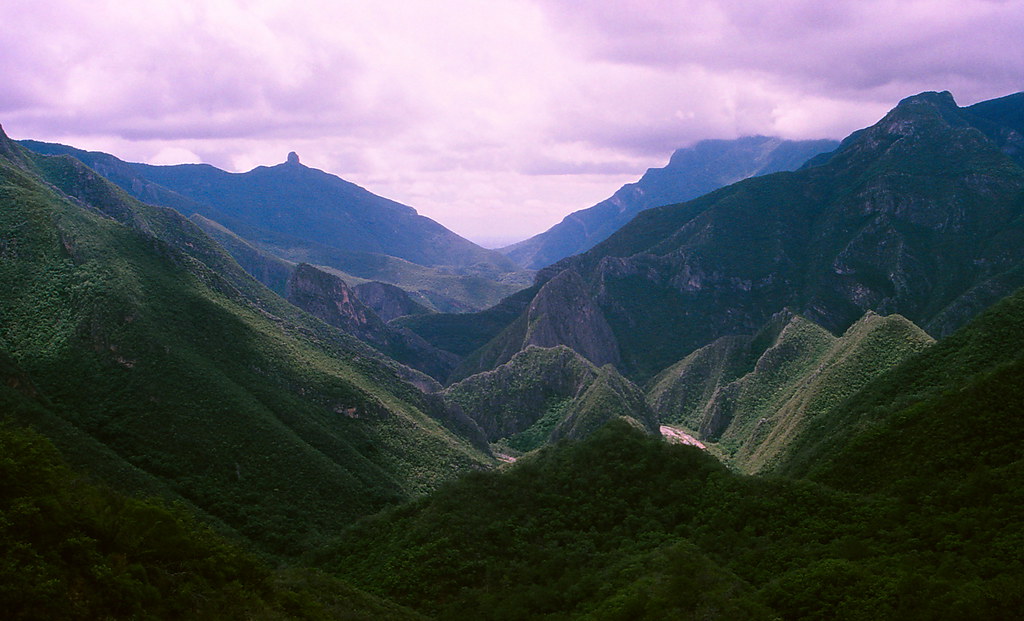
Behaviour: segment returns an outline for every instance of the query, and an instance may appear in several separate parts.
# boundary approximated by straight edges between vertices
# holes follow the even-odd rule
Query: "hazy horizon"
[[[162,1],[126,8],[122,3],[33,2],[14,0],[7,5],[0,57],[6,83],[0,95],[0,122],[12,138],[51,141],[153,164],[203,162],[235,172],[282,162],[289,151],[297,151],[304,164],[335,174],[382,196],[407,204],[465,237],[491,247],[525,239],[606,198],[649,168],[664,166],[673,151],[704,139],[761,134],[793,139],[840,138],[878,119],[901,99],[925,90],[950,90],[961,106],[1019,91],[1024,68],[1024,3],[1018,1],[818,2],[787,0],[764,5],[724,1],[570,2],[566,0],[357,3],[309,2],[297,8],[282,1]]]

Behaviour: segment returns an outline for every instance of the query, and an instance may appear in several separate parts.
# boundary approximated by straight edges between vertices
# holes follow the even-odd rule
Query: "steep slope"
[[[753,337],[724,337],[698,350],[655,377],[647,395],[652,407],[665,422],[679,423],[698,432],[701,440],[718,442],[734,465],[747,472],[758,472],[773,462],[806,427],[808,422],[831,411],[868,382],[934,342],[927,334],[897,314],[885,318],[870,312],[839,337],[801,317],[783,311]]]
[[[0,343],[53,406],[62,422],[39,421],[60,432],[54,439],[74,463],[129,489],[147,486],[184,500],[271,551],[292,554],[351,520],[397,500],[428,491],[460,471],[486,466],[491,460],[440,425],[448,414],[400,377],[416,375],[354,339],[306,315],[259,285],[197,228],[173,210],[142,205],[72,158],[32,156],[0,134],[0,144],[16,158],[0,160],[0,280],[6,288],[0,299]]]
[[[502,441],[516,451],[529,451],[561,438],[579,439],[588,436],[610,420],[621,418],[652,434],[657,434],[658,426],[643,397],[642,391],[620,375],[610,365],[600,369],[566,346],[546,348],[531,345],[494,370],[472,376],[450,386],[443,393],[446,401],[457,407],[478,424],[490,442]]]
[[[254,246],[217,222],[196,213],[189,218],[210,237],[223,247],[242,268],[260,282],[282,297],[286,297],[287,283],[297,264],[285,260]]]
[[[483,347],[466,357],[450,376],[455,380],[493,368],[510,360],[518,352],[530,346],[549,347],[564,345],[579,353],[595,365],[618,364],[620,360],[618,346],[613,333],[601,310],[588,294],[585,284],[577,272],[568,269],[561,272],[538,289],[527,307],[518,318]]]
[[[0,403],[4,404],[0,438],[0,481],[0,544],[5,554],[0,569],[0,605],[7,619],[269,619],[293,619],[300,608],[304,619],[420,619],[419,615],[360,592],[339,581],[317,573],[301,570],[273,571],[251,552],[202,525],[179,507],[169,508],[158,501],[131,498],[90,482],[66,466],[50,442],[27,429],[11,424],[7,414],[17,408],[18,392],[0,384]]]
[[[787,454],[774,462],[773,477],[740,477],[700,451],[645,438],[624,425],[610,425],[579,444],[551,446],[506,470],[470,476],[423,501],[362,522],[318,555],[319,563],[379,594],[386,594],[441,619],[551,617],[601,619],[1015,618],[1024,603],[1024,548],[1020,545],[1024,488],[1024,293],[1022,289],[992,307],[960,330],[865,383],[858,392],[812,417]],[[834,358],[834,386],[845,386],[853,371],[885,350],[870,340],[918,339],[921,333],[899,317],[867,316],[842,337],[852,342]],[[755,338],[721,342],[690,360],[712,374],[735,375],[750,361],[736,350],[770,351],[759,339],[785,343],[787,330],[803,332],[805,342],[828,336],[794,315],[783,315]]]
[[[287,300],[330,325],[337,327],[357,338],[397,361],[424,372],[439,381],[445,381],[459,360],[455,355],[437,349],[409,330],[390,326],[378,317],[374,311],[361,302],[344,281],[336,276],[304,263],[296,266],[287,280],[285,296]]]
[[[258,167],[246,173],[229,173],[205,164],[158,166],[123,162],[106,154],[86,152],[61,145],[25,141],[25,145],[39,153],[72,155],[106,176],[108,171],[123,171],[118,180],[138,184],[138,179],[171,191],[192,201],[191,210],[214,220],[224,216],[230,229],[235,223],[336,248],[395,256],[426,266],[448,265],[467,266],[482,264],[510,268],[509,263],[500,256],[460,237],[428,218],[418,215],[413,208],[375,195],[360,187],[325,172],[302,165],[297,155],[290,152],[286,162],[272,167]],[[146,196],[160,205],[163,196],[153,189]],[[246,231],[236,231],[247,237]]]
[[[743,179],[797,168],[813,156],[835,149],[839,143],[831,140],[791,141],[761,135],[733,140],[706,140],[675,152],[666,167],[648,170],[639,181],[622,187],[613,196],[590,208],[574,212],[550,229],[533,237],[499,250],[521,265],[533,269],[540,269],[566,257],[584,252],[605,239],[645,209],[686,201]]]
[[[967,458],[956,471],[937,470],[924,495],[853,494],[798,480],[739,476],[696,448],[670,445],[614,422],[584,441],[550,446],[502,471],[470,475],[420,502],[365,520],[317,555],[320,564],[362,587],[442,619],[562,618],[623,620],[706,619],[1014,618],[1024,602],[1020,587],[1024,557],[1020,545],[1021,457],[1018,433],[1004,440],[998,432],[985,434],[1000,452],[1014,446],[1016,470],[966,475],[972,467],[993,460],[984,454],[956,451]],[[916,455],[897,450],[886,454],[872,472],[913,467]],[[891,448],[912,446],[928,439],[915,431],[894,436]],[[846,472],[842,479],[859,486],[858,472]],[[968,425],[986,417],[980,412],[964,420]]]
[[[499,253],[481,248],[408,207],[378,196],[330,174],[302,165],[293,153],[283,165],[257,168],[247,173],[229,173],[208,165],[155,166],[125,162],[105,153],[89,152],[58,144],[22,141],[30,150],[47,155],[73,155],[140,200],[172,208],[187,216],[201,215],[207,228],[218,228],[244,240],[248,244],[288,262],[323,264],[360,278],[385,281],[414,292],[420,289],[438,309],[464,311],[486,308],[525,285],[529,275],[517,273],[515,265]],[[250,252],[230,242],[229,251],[243,250],[235,259],[248,268]],[[263,276],[261,260],[252,275]],[[270,279],[264,283],[273,288],[280,282]]]
[[[540,287],[533,286],[514,293],[488,309],[474,313],[442,313],[402,317],[396,320],[396,324],[410,329],[438,348],[462,356],[470,354],[479,349],[496,337],[521,315],[529,306]]]
[[[1024,426],[1024,293],[1022,289],[989,309],[965,327],[874,380],[841,406],[813,420],[773,471],[796,476],[808,476],[847,489],[862,491],[883,490],[899,493],[925,494],[952,479],[965,486],[993,484],[992,478],[1020,477]],[[976,490],[990,495],[998,490]]]
[[[358,298],[375,312],[383,321],[388,322],[399,317],[428,314],[432,311],[416,302],[403,290],[393,285],[376,281],[370,281],[355,286],[353,290]]]
[[[611,328],[622,360],[620,370],[633,379],[646,379],[718,337],[753,333],[775,313],[787,307],[834,333],[842,333],[869,309],[882,314],[900,314],[937,337],[949,333],[976,313],[1024,283],[1024,170],[990,135],[973,124],[977,116],[958,107],[948,93],[926,93],[904,100],[876,125],[851,135],[833,154],[816,159],[800,170],[745,180],[684,204],[646,210],[608,239],[586,253],[565,260],[538,273],[539,285],[567,269],[575,270]]]

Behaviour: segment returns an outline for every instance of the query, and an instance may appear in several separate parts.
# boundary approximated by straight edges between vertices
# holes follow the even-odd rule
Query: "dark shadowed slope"
[[[841,333],[867,311],[902,315],[935,336],[947,334],[989,305],[1024,283],[1024,169],[1005,152],[1006,144],[988,137],[997,134],[986,120],[984,132],[976,126],[977,115],[956,105],[949,93],[926,93],[904,100],[876,125],[853,134],[833,153],[800,170],[745,180],[684,204],[649,209],[591,251],[544,269],[537,278],[542,284],[568,268],[579,274],[590,297],[612,329],[626,375],[645,379],[720,336],[753,333],[775,313],[787,307],[835,333]],[[495,342],[484,347],[501,351]]]
[[[492,460],[437,422],[449,419],[440,404],[401,379],[418,375],[288,304],[252,279],[218,246],[176,211],[141,204],[71,157],[33,156],[0,134],[0,146],[12,156],[0,158],[0,283],[0,344],[52,405],[47,420],[27,421],[47,429],[71,461],[122,487],[163,491],[187,502],[271,551],[295,554],[345,523],[395,501],[430,490],[464,469],[486,467]]]
[[[584,252],[605,239],[645,209],[685,201],[746,178],[797,168],[813,156],[834,149],[839,142],[829,140],[793,141],[761,136],[729,140],[706,140],[688,148],[676,150],[666,167],[648,170],[638,182],[625,185],[611,197],[592,207],[574,212],[550,229],[533,237],[499,250],[521,265],[533,269],[543,268],[563,258]]]

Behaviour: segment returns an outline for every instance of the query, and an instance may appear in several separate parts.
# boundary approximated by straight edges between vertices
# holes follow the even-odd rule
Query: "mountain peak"
[[[947,107],[958,108],[953,96],[949,91],[944,91],[938,92],[932,91],[924,92],[905,98],[899,102],[898,107],[916,104],[927,104],[938,107]]]
[[[300,165],[299,157],[295,151],[290,151],[287,156],[286,163],[292,165]]]

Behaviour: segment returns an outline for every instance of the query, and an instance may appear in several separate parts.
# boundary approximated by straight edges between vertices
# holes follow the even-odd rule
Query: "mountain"
[[[687,356],[655,377],[647,394],[653,410],[658,412],[662,421],[697,431],[700,440],[717,442],[732,465],[748,473],[766,469],[812,421],[835,409],[870,380],[935,342],[924,331],[898,315],[883,317],[870,311],[838,338],[812,322],[783,310],[755,335],[723,337]]]
[[[989,487],[979,491],[983,497],[996,493],[1020,496],[1021,487],[992,488],[992,477],[1020,476],[1024,422],[1024,290],[1020,290],[990,308],[961,329],[865,385],[841,407],[819,416],[789,445],[787,457],[771,469],[774,473],[814,479],[842,489],[865,492],[884,490],[892,493],[926,495],[951,482],[962,489],[946,491],[958,494],[975,485]]]
[[[690,147],[675,151],[666,167],[649,169],[637,182],[623,186],[611,197],[589,208],[574,212],[545,232],[499,250],[519,264],[530,269],[540,269],[566,257],[584,252],[605,239],[628,222],[639,212],[654,207],[686,201],[746,178],[795,169],[815,155],[835,149],[839,143],[831,140],[793,141],[762,136],[754,136],[731,140],[704,140]]]
[[[646,380],[705,344],[730,334],[751,334],[785,307],[834,333],[842,333],[869,309],[883,315],[900,314],[934,336],[946,335],[983,309],[1024,283],[1024,170],[1011,154],[1017,130],[994,126],[1005,114],[982,117],[985,107],[959,108],[949,93],[926,93],[905,99],[874,126],[854,133],[832,154],[814,159],[801,169],[745,180],[683,204],[648,209],[589,252],[562,261],[538,273],[538,289],[568,269],[578,273],[595,313],[587,322],[608,323],[621,361],[619,368],[631,379]],[[474,353],[480,371],[502,358]],[[501,334],[477,352],[505,350]],[[564,307],[583,308],[575,296]],[[568,317],[546,319],[556,323],[571,322]],[[1019,96],[1000,106],[1023,103]]]
[[[504,364],[491,371],[474,375],[450,386],[443,393],[446,401],[459,408],[480,427],[490,443],[502,442],[516,451],[529,451],[562,438],[578,439],[588,436],[610,420],[620,418],[654,435],[658,435],[658,425],[644,398],[641,390],[623,377],[610,365],[598,368],[574,351],[564,346],[552,348],[529,346]]]
[[[52,439],[71,464],[121,489],[159,495],[185,504],[203,517],[275,554],[295,555],[355,519],[406,498],[425,493],[468,469],[491,467],[493,459],[465,436],[438,398],[423,393],[408,382],[428,379],[282,300],[252,278],[196,226],[174,210],[142,204],[72,157],[34,155],[0,134],[0,279],[5,289],[0,298],[0,350],[20,368],[19,385],[30,385],[47,406],[22,410],[21,423],[31,424]]]
[[[330,325],[340,328],[395,360],[423,372],[440,381],[445,381],[459,359],[453,354],[439,350],[409,330],[388,325],[360,300],[352,289],[339,277],[306,264],[298,264],[287,280],[285,296],[287,300]]]
[[[366,519],[312,557],[316,563],[366,589],[441,619],[572,618],[601,619],[651,619],[1014,618],[1024,604],[1021,500],[1024,475],[1024,289],[991,308],[957,332],[874,377],[843,402],[813,417],[768,477],[739,476],[696,448],[663,443],[624,424],[611,424],[581,442],[549,446],[506,469],[470,475],[415,504]],[[912,335],[915,331],[903,318],[870,316],[850,332]],[[787,342],[784,331],[800,331],[812,342],[816,329],[791,314],[777,318],[765,338]]]
[[[595,365],[620,364],[618,347],[612,330],[601,311],[591,298],[582,279],[576,271],[568,269],[559,273],[538,290],[522,313],[511,324],[488,343],[465,358],[451,375],[453,380],[493,368],[510,360],[518,352],[530,346],[549,347],[564,345],[576,351]]]
[[[325,265],[366,280],[382,280],[423,294],[442,310],[474,310],[491,305],[525,285],[516,265],[499,253],[479,247],[405,205],[375,195],[362,188],[323,171],[304,166],[293,152],[283,164],[232,174],[206,164],[159,166],[124,162],[109,154],[89,152],[58,144],[22,140],[22,144],[35,152],[50,155],[72,155],[142,201],[173,208],[186,216],[201,215],[205,228],[217,227],[274,256],[292,263],[304,262]],[[264,283],[272,287],[281,284],[276,279]],[[249,265],[244,256],[237,259],[244,265]],[[256,268],[254,276],[264,275]]]
[[[383,320],[387,322],[400,317],[429,314],[430,310],[412,299],[407,292],[396,286],[376,281],[371,281],[356,285],[353,289],[357,297],[377,314]]]

